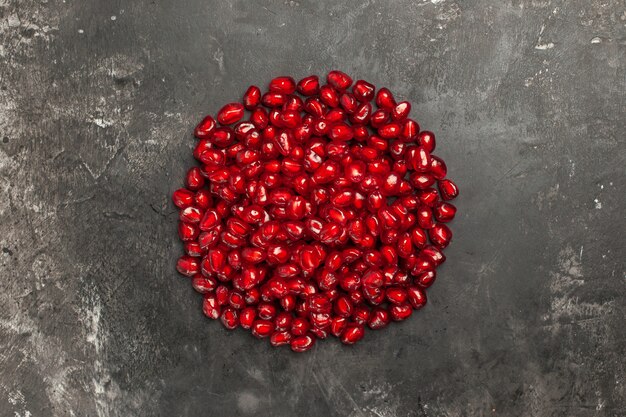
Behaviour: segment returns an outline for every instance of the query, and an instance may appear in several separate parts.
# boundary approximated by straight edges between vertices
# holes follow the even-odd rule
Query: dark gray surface
[[[0,414],[4,416],[483,416],[626,416],[625,263],[625,91],[626,7],[622,1],[352,1],[337,5],[331,1],[144,1],[2,1],[0,7]],[[309,354],[296,355],[253,340],[247,331],[230,332],[201,316],[201,299],[173,269],[180,248],[170,196],[191,161],[191,128],[205,114],[240,96],[249,83],[266,84],[272,76],[322,74],[335,67],[393,90],[398,97],[412,101],[418,122],[438,134],[438,149],[461,188],[454,238],[439,280],[429,292],[429,306],[406,323],[367,336],[358,346],[346,349],[335,341],[321,343]]]

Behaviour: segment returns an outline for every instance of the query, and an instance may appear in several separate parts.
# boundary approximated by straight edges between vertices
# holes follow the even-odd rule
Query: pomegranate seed
[[[375,86],[363,80],[357,80],[352,89],[353,93],[357,100],[364,102],[370,102],[374,97],[375,90]]]
[[[186,189],[177,189],[173,194],[172,198],[174,203],[178,208],[183,209],[193,204],[194,200],[194,193]]]
[[[439,181],[438,185],[443,199],[446,200],[452,200],[458,196],[458,187],[452,181],[447,179],[444,179]]]
[[[390,315],[393,321],[401,321],[406,319],[411,316],[413,310],[410,304],[405,303],[398,305],[392,305],[389,310]]]
[[[390,316],[388,311],[384,309],[377,307],[371,313],[367,323],[369,328],[375,330],[380,329],[385,327],[389,324],[390,320]]]
[[[313,76],[306,77],[299,81],[297,85],[297,91],[304,96],[311,96],[315,95],[319,93],[319,80],[318,76],[313,75]]]
[[[338,90],[343,91],[347,89],[351,86],[353,81],[351,77],[344,73],[340,71],[335,70],[328,73],[327,82]]]
[[[183,242],[192,241],[198,237],[199,233],[199,229],[196,225],[189,223],[180,221],[178,231],[179,237]]]
[[[364,334],[364,329],[362,325],[348,325],[344,330],[341,335],[341,342],[349,345],[354,344],[363,338]]]
[[[239,324],[238,314],[236,310],[231,307],[226,307],[222,312],[220,318],[222,323],[227,329],[231,330],[236,328]]]
[[[442,222],[448,222],[452,220],[455,216],[456,212],[456,207],[449,203],[445,202],[441,202],[435,206],[433,210],[433,213],[437,221]]]
[[[438,247],[442,249],[446,247],[450,242],[452,238],[452,233],[448,227],[444,224],[437,224],[431,228],[428,232],[429,237],[432,243]]]
[[[189,277],[193,276],[199,272],[200,268],[200,263],[197,258],[191,256],[185,255],[180,257],[177,263],[176,267],[179,273]]]
[[[233,124],[239,121],[243,117],[244,113],[244,106],[239,103],[229,103],[220,109],[217,115],[217,119],[220,124],[224,125],[228,125]]]
[[[203,307],[203,313],[208,317],[215,320],[219,318],[221,314],[221,308],[217,301],[217,297],[213,294],[207,294],[204,296]]]
[[[274,323],[268,320],[255,320],[252,324],[251,331],[254,336],[258,338],[263,338],[267,337],[271,335],[275,328]]]
[[[296,84],[295,80],[291,77],[285,76],[280,76],[282,77],[277,77],[271,80],[269,86],[269,91],[274,92],[286,94],[293,94],[296,90]]]
[[[261,91],[259,87],[253,85],[248,88],[243,97],[243,104],[246,109],[251,110],[255,109],[261,102]]]
[[[291,343],[292,338],[292,334],[287,331],[278,331],[271,334],[270,339],[270,344],[275,347],[286,345]]]
[[[325,85],[320,88],[320,101],[324,104],[332,108],[339,106],[339,95],[337,91],[331,85]]]
[[[428,151],[429,153],[433,152],[436,146],[435,136],[433,132],[427,131],[423,131],[419,133],[418,138],[418,144]]]
[[[214,130],[216,126],[215,120],[212,116],[208,115],[198,124],[194,130],[194,135],[199,139],[204,139],[209,137]]]
[[[412,307],[417,310],[421,308],[425,305],[427,301],[426,294],[423,290],[417,287],[409,287],[407,290],[408,299]]]
[[[376,94],[376,104],[379,108],[386,109],[391,109],[395,107],[396,103],[393,94],[386,88],[380,88]]]
[[[408,101],[404,101],[399,103],[392,109],[391,115],[393,120],[396,121],[400,121],[406,119],[411,109],[411,105]]]
[[[297,352],[304,352],[310,350],[313,346],[315,342],[315,336],[311,334],[306,334],[306,335],[293,338],[290,343],[292,351]]]
[[[204,295],[203,313],[231,330],[240,326],[259,338],[269,338],[271,346],[289,345],[296,352],[308,351],[317,340],[333,335],[346,344],[354,344],[364,337],[365,327],[381,329],[392,321],[402,321],[426,304],[426,290],[436,281],[436,268],[447,259],[443,253],[453,237],[447,224],[456,216],[456,207],[448,202],[458,196],[458,186],[447,178],[448,168],[442,159],[432,154],[436,145],[434,133],[420,130],[418,122],[410,118],[411,104],[405,100],[397,103],[391,91],[351,77],[340,71],[330,71],[323,86],[315,74],[297,81],[287,75],[270,80],[268,92],[251,85],[245,92],[240,103],[228,103],[215,116],[206,116],[193,130],[198,140],[192,154],[199,163],[185,173],[184,187],[174,191],[171,198],[178,211],[178,232],[185,251],[175,264],[178,272],[189,277],[195,291]],[[245,109],[251,112],[248,120],[243,120]]]

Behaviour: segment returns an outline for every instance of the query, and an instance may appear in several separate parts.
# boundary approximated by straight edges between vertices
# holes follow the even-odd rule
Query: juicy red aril
[[[198,124],[194,130],[194,135],[199,139],[204,139],[210,136],[216,126],[215,120],[212,116],[208,115]]]
[[[457,197],[459,192],[458,193],[458,188],[455,183],[447,179],[443,179],[438,182],[438,186],[442,196],[443,200],[451,200]]]
[[[352,78],[343,72],[335,70],[328,73],[327,82],[333,86],[337,89],[341,91],[345,90],[351,86],[353,81]]]
[[[315,337],[311,334],[305,334],[307,335],[292,338],[290,344],[292,351],[297,352],[303,352],[307,351],[311,349],[315,343]]]
[[[274,330],[275,326],[274,326],[273,322],[266,320],[256,320],[252,323],[251,330],[253,335],[258,338],[264,338],[270,336]]]
[[[364,334],[364,329],[362,325],[350,325],[345,328],[341,334],[341,342],[345,344],[354,344],[363,338]]]
[[[367,101],[371,101],[374,97],[375,90],[375,86],[363,80],[357,80],[352,89],[353,93],[357,100],[364,102]]]
[[[288,345],[295,353],[310,350],[318,339],[335,336],[345,344],[354,344],[364,337],[366,329],[382,329],[392,321],[403,321],[427,303],[426,290],[436,281],[436,267],[446,260],[443,250],[453,238],[448,223],[455,217],[457,208],[448,201],[458,197],[458,186],[448,178],[445,161],[433,154],[436,145],[434,133],[420,130],[418,122],[410,118],[411,103],[396,100],[388,88],[377,88],[364,80],[355,81],[342,71],[330,71],[323,86],[315,74],[297,81],[286,75],[271,80],[267,91],[251,85],[242,96],[242,102],[225,104],[214,116],[206,116],[193,130],[198,140],[192,154],[201,165],[189,168],[184,178],[184,187],[173,192],[172,201],[179,210],[178,232],[186,253],[177,260],[176,271],[189,278],[193,288],[203,295],[203,314],[220,322],[228,329],[242,327],[258,338],[267,338],[272,346]]]
[[[229,125],[237,122],[243,117],[244,113],[244,106],[239,103],[229,103],[220,109],[217,115],[218,122],[223,125]]]
[[[254,110],[261,102],[261,91],[259,87],[253,85],[248,88],[243,97],[243,103],[244,107],[248,110]]]
[[[311,96],[315,95],[319,93],[319,80],[318,76],[312,75],[313,76],[306,77],[300,80],[297,85],[297,91],[304,96]]]
[[[291,94],[295,92],[296,88],[296,83],[294,79],[290,77],[286,76],[282,76],[274,78],[270,81],[269,88],[270,92],[275,92],[287,94]]]

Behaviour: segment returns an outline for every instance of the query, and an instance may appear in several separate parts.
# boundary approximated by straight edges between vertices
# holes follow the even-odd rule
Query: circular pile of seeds
[[[458,187],[448,178],[445,161],[433,154],[436,145],[434,133],[420,130],[419,124],[410,117],[410,102],[397,102],[391,92],[362,80],[354,81],[344,72],[330,71],[323,86],[316,75],[299,80],[284,76],[272,79],[265,94],[256,86],[249,87],[240,103],[228,103],[214,117],[206,116],[194,130],[198,141],[192,154],[200,164],[189,169],[185,178],[185,187],[174,191],[173,202],[179,209],[179,235],[186,253],[177,262],[177,271],[190,278],[194,289],[204,295],[203,310],[207,317],[220,320],[227,329],[248,328],[256,338],[268,338],[273,346],[288,345],[296,352],[308,351],[317,340],[336,335],[344,344],[354,344],[364,337],[365,329],[381,329],[393,321],[402,321],[426,304],[426,290],[436,279],[436,268],[446,260],[442,251],[453,237],[446,223],[453,219],[457,209],[449,202],[458,195]]]

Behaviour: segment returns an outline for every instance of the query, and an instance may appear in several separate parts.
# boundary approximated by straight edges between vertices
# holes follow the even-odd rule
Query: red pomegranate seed
[[[183,209],[193,204],[194,200],[194,193],[186,189],[177,189],[173,194],[172,198],[174,203],[178,208]]]
[[[307,351],[311,349],[315,343],[315,336],[311,334],[305,334],[307,335],[295,337],[291,340],[290,344],[292,351],[297,352],[303,352]]]
[[[273,322],[266,320],[255,320],[251,326],[251,330],[253,335],[258,338],[264,338],[270,336],[274,330],[275,327]]]
[[[253,85],[248,88],[243,97],[243,104],[246,109],[251,110],[255,109],[261,102],[261,91],[259,87]]]
[[[392,93],[386,88],[380,88],[376,94],[376,104],[379,108],[391,110],[396,106],[396,102]]]
[[[428,151],[429,153],[433,152],[436,146],[435,136],[433,132],[427,131],[423,131],[419,133],[418,138],[418,144]]]
[[[227,329],[231,330],[236,328],[239,324],[238,314],[236,310],[231,307],[227,307],[221,311],[222,313],[220,317],[222,323]]]
[[[371,101],[374,97],[375,91],[375,86],[363,80],[357,80],[352,89],[353,93],[357,100],[363,102],[367,102]]]
[[[335,70],[328,73],[327,82],[338,90],[343,91],[347,89],[351,86],[353,81],[352,78],[343,72]]]
[[[435,206],[433,210],[433,213],[437,221],[442,222],[448,222],[452,220],[455,216],[456,212],[456,207],[449,203],[445,202],[441,202]]]
[[[452,200],[458,196],[458,187],[452,181],[447,179],[443,179],[438,182],[439,189],[444,200]]]
[[[348,325],[341,334],[341,342],[349,345],[354,344],[363,338],[364,334],[364,329],[362,325]]]
[[[272,333],[272,334],[270,338],[270,344],[275,347],[286,345],[291,343],[292,338],[292,334],[287,331],[279,331]]]
[[[216,295],[208,293],[204,296],[203,307],[203,313],[208,317],[215,320],[219,318],[221,313],[221,307],[217,302]]]
[[[217,115],[217,119],[220,124],[225,125],[229,125],[238,122],[243,117],[244,113],[244,106],[239,103],[229,103],[220,109]]]
[[[315,95],[319,93],[319,80],[318,76],[313,75],[313,76],[306,77],[299,81],[297,85],[297,91],[304,96],[311,96]]]
[[[332,108],[339,106],[339,93],[332,86],[328,85],[323,85],[320,89],[319,97],[321,102],[326,105]]]
[[[390,320],[390,316],[388,311],[384,309],[380,308],[375,308],[370,315],[367,323],[369,328],[375,330],[380,329],[385,327],[389,324]]]
[[[452,233],[448,227],[444,224],[437,224],[431,228],[428,232],[429,237],[432,243],[443,250],[450,242],[452,238]]]
[[[391,91],[351,77],[340,71],[330,71],[323,86],[316,75],[296,81],[287,75],[271,79],[268,92],[250,85],[240,103],[230,103],[221,108],[216,117],[206,116],[193,130],[198,140],[192,154],[200,164],[186,171],[184,187],[173,192],[172,201],[179,210],[178,232],[186,253],[175,263],[178,271],[189,278],[193,288],[204,296],[203,313],[231,330],[240,326],[259,338],[269,338],[271,346],[289,345],[296,352],[308,351],[317,340],[333,335],[346,344],[354,344],[364,337],[365,327],[381,329],[392,321],[402,321],[426,304],[426,290],[436,281],[436,268],[446,260],[443,250],[450,242],[453,234],[447,224],[455,217],[457,208],[448,202],[458,196],[458,188],[448,177],[446,162],[432,154],[436,147],[435,136],[409,117],[411,106],[408,101],[396,101]],[[251,112],[248,120],[243,120],[245,108]]]
[[[212,116],[208,115],[198,124],[194,130],[194,135],[199,139],[204,139],[209,137],[214,130],[216,126],[215,120]]]
[[[296,90],[296,84],[295,80],[291,77],[285,76],[280,76],[282,77],[277,77],[271,80],[269,86],[269,91],[272,92],[287,94],[293,94]]]

